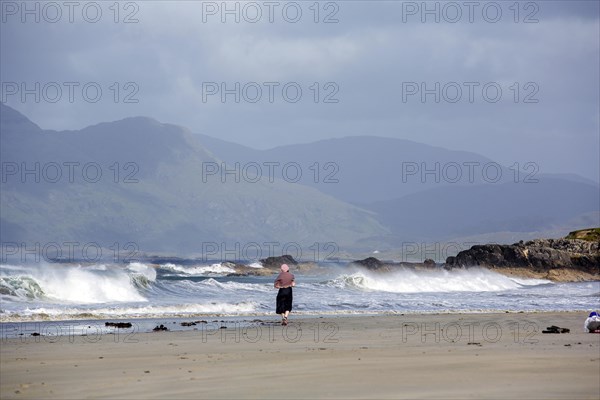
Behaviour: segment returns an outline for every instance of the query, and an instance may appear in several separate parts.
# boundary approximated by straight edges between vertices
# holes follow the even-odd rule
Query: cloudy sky
[[[507,165],[536,162],[542,172],[576,173],[598,181],[600,172],[599,75],[599,2],[550,1],[506,2],[297,1],[217,2],[184,1],[88,2],[15,2],[2,0],[1,61],[2,101],[25,114],[44,129],[77,129],[96,123],[141,115],[184,126],[193,131],[258,148],[355,135],[372,135],[401,138],[452,149],[475,151]]]

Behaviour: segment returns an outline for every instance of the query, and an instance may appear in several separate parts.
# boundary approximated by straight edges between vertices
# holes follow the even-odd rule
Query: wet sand
[[[338,317],[293,317],[288,328],[276,324],[277,320],[264,318],[264,324],[215,323],[199,324],[186,331],[142,333],[123,330],[115,334],[79,336],[27,336],[2,340],[0,352],[0,399],[159,398],[323,398],[554,399],[599,399],[600,394],[600,334],[583,333],[583,324],[588,312],[574,313],[537,313],[398,315]],[[541,334],[550,325],[571,329],[569,334]]]

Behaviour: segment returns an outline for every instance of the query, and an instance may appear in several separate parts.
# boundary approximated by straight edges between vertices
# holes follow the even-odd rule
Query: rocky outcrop
[[[590,241],[574,239],[538,239],[526,242],[521,242],[510,245],[487,244],[473,246],[468,250],[462,251],[454,257],[447,257],[445,268],[450,269],[460,267],[482,266],[512,275],[521,275],[529,277],[539,277],[558,281],[589,280],[600,279],[600,241]]]
[[[261,259],[260,261],[263,267],[268,269],[279,270],[282,264],[287,264],[290,266],[296,265],[299,263],[290,255],[283,255],[281,256],[269,257],[265,259]]]
[[[374,257],[368,257],[368,258],[361,260],[354,261],[353,264],[355,264],[366,268],[370,270],[378,270],[384,267],[385,263]]]
[[[378,259],[374,257],[369,257],[362,260],[357,260],[350,263],[352,265],[362,267],[372,271],[385,272],[392,271],[396,268],[406,268],[419,270],[426,269],[432,269],[439,268],[433,260],[427,258],[423,263],[413,262],[385,262]]]
[[[221,264],[235,270],[235,272],[227,275],[228,276],[266,276],[278,274],[282,264],[288,264],[293,271],[307,272],[318,267],[317,263],[309,262],[304,262],[300,263],[294,259],[291,255],[284,255],[280,256],[275,256],[259,260],[263,268],[255,268],[244,264],[225,262]]]

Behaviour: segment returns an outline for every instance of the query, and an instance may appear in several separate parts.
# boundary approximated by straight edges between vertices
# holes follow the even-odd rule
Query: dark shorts
[[[292,306],[293,296],[291,287],[287,288],[283,288],[279,289],[276,300],[276,313],[281,314],[287,311],[292,311]]]

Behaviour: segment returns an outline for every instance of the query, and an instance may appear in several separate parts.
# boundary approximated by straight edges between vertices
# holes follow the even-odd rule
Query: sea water
[[[74,265],[70,264],[0,265],[0,322],[142,319],[165,318],[242,317],[274,315],[276,290],[273,286],[274,276],[236,276],[233,269],[218,262],[193,265],[164,264],[157,266],[137,262],[128,264]],[[294,290],[294,314],[314,315],[401,313],[556,311],[587,311],[600,309],[600,282],[556,283],[546,280],[508,277],[483,268],[420,270],[400,268],[392,272],[380,273],[341,264],[325,263],[310,271],[295,271],[297,284]],[[263,267],[255,262],[250,265],[258,269]]]

